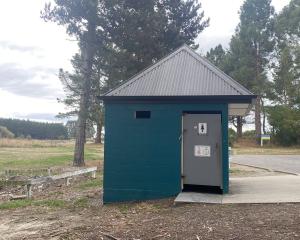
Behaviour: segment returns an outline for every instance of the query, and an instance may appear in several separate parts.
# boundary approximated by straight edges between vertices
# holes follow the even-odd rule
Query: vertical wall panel
[[[104,202],[110,202],[151,199],[175,196],[181,191],[181,143],[179,139],[181,132],[181,120],[182,112],[187,111],[218,111],[222,112],[223,142],[223,184],[224,190],[228,191],[228,151],[224,150],[228,147],[227,140],[227,104],[209,104],[191,103],[187,104],[163,103],[105,103],[105,109],[106,113],[105,120],[106,124],[105,128],[104,175]],[[151,119],[135,119],[134,112],[143,110],[151,111]]]

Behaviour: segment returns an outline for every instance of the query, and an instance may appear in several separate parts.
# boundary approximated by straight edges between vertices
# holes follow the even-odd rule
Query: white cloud
[[[66,34],[64,26],[57,26],[55,23],[45,22],[40,18],[40,12],[48,0],[28,0],[24,1],[16,0],[0,1],[0,27],[1,31],[0,40],[0,117],[10,117],[25,116],[34,113],[49,113],[55,115],[60,111],[63,111],[64,107],[57,102],[56,98],[61,97],[63,93],[61,84],[57,76],[58,70],[60,68],[71,70],[70,58],[77,52],[77,44],[73,41],[69,41],[70,37]]]
[[[32,113],[50,113],[54,116],[59,112],[64,111],[64,105],[57,103],[56,98],[48,99],[38,98],[22,96],[17,95],[6,91],[0,90],[0,117],[11,117],[24,116],[28,115]]]

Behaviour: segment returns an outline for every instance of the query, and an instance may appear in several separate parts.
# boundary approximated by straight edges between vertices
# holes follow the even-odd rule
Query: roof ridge
[[[136,81],[141,77],[144,76],[164,63],[174,57],[182,50],[188,46],[185,44],[184,44],[172,52],[162,58],[156,62],[145,68],[140,71],[134,75],[124,82],[119,84],[119,85],[112,89],[106,92],[104,95],[105,97],[108,93],[109,94],[114,91],[119,92],[126,87],[130,85]],[[142,76],[139,76],[140,75]]]
[[[133,96],[138,94],[145,95],[152,95],[149,93],[160,95],[175,95],[183,92],[178,90],[170,90],[168,86],[166,89],[166,84],[173,84],[179,81],[176,76],[173,80],[168,78],[173,78],[172,72],[168,72],[170,76],[164,75],[166,78],[166,82],[163,81],[162,76],[156,76],[155,73],[165,73],[167,67],[168,70],[173,65],[173,71],[177,71],[179,69],[184,73],[191,74],[186,72],[193,68],[194,73],[192,75],[187,76],[183,75],[186,83],[190,80],[190,84],[195,84],[200,88],[195,90],[187,89],[187,95],[209,95],[209,93],[213,95],[219,95],[222,91],[226,95],[253,95],[250,91],[241,84],[237,82],[213,64],[207,59],[199,54],[186,44],[185,44],[180,47],[146,68],[137,73],[126,81],[124,81],[114,88],[101,96]],[[187,61],[194,62],[194,67],[187,65],[182,66],[182,64],[178,65],[178,61],[183,62],[181,55]],[[215,84],[214,90],[210,89],[208,93],[199,82],[203,78],[203,83],[206,87]],[[147,79],[152,81],[146,83],[143,81]],[[205,72],[199,71],[200,67]],[[209,84],[209,80],[215,80]],[[142,88],[144,84],[147,89]],[[193,77],[189,80],[189,76]],[[164,89],[162,90],[162,85]]]

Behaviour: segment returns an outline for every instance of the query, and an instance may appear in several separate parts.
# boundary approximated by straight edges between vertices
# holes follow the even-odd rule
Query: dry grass
[[[273,145],[271,144],[266,144],[262,147],[256,144],[255,140],[251,139],[241,139],[233,145],[233,154],[248,155],[300,155],[300,146],[285,147]]]
[[[72,165],[72,162],[74,150],[74,141],[58,140],[38,140],[16,139],[0,139],[0,172],[9,169],[13,170],[36,169],[59,167]],[[102,161],[103,157],[103,145],[88,143],[85,147],[85,155],[86,163],[94,165],[96,161]]]
[[[233,148],[233,154],[242,155],[300,155],[300,147],[245,147],[241,148]]]
[[[241,138],[243,139],[238,139],[238,141],[234,143],[234,148],[241,148],[248,147],[252,147],[256,148],[257,146],[257,144],[255,140],[253,139],[245,138]]]
[[[59,147],[70,146],[74,145],[74,142],[70,140],[38,140],[32,139],[34,140],[24,139],[14,139],[0,138],[0,147],[4,147],[9,148],[9,147],[16,148],[33,148],[38,147],[36,148],[47,147]]]

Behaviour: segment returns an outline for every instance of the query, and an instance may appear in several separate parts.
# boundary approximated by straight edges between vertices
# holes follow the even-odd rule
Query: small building
[[[99,97],[104,101],[105,107],[104,186],[104,203],[124,201],[154,199],[175,196],[183,190],[213,190],[227,194],[229,187],[228,138],[228,115],[243,116],[248,112],[255,98],[252,93],[188,47],[185,45],[175,51],[114,89]]]

